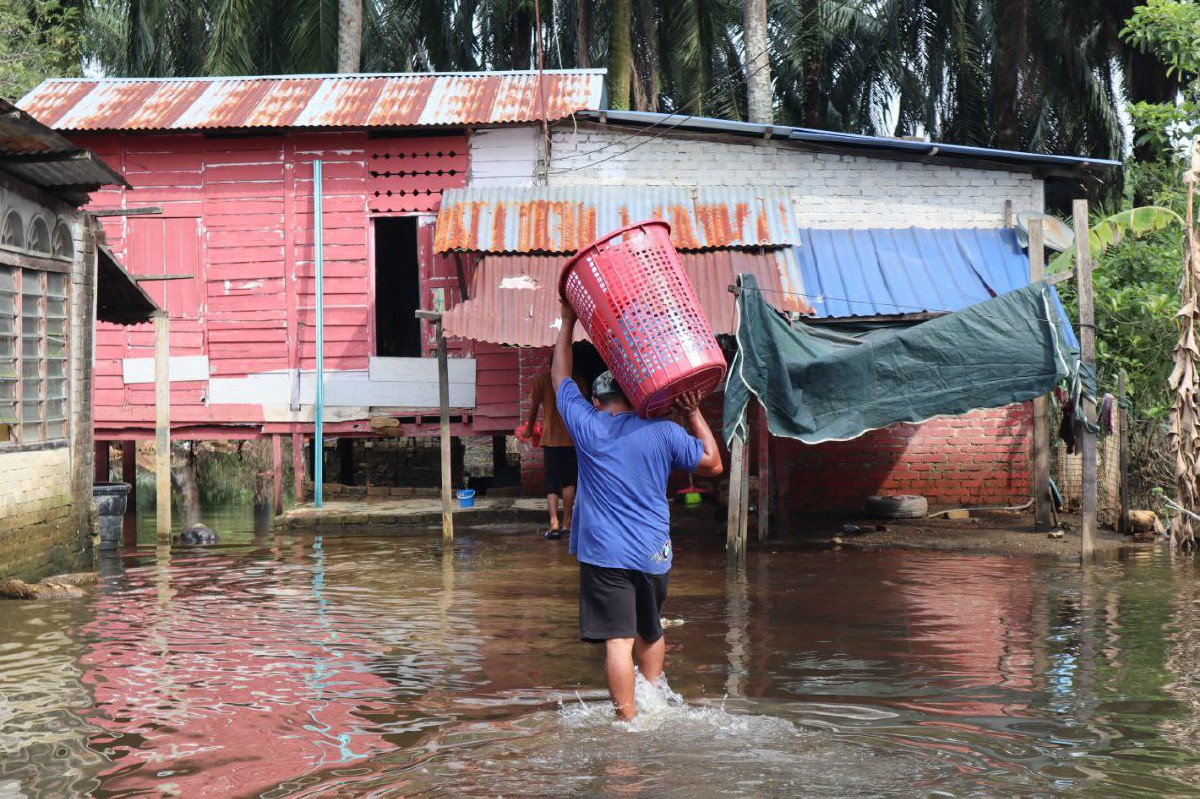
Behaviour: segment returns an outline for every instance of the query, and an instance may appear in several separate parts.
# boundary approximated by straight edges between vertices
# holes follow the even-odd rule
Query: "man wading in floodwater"
[[[723,469],[716,441],[698,408],[701,397],[693,392],[682,396],[676,406],[695,436],[670,420],[639,418],[609,371],[595,379],[591,404],[585,399],[572,378],[572,338],[577,317],[570,305],[562,303],[562,321],[553,356],[552,379],[557,391],[557,406],[576,447],[579,475],[569,546],[580,562],[580,639],[606,643],[606,680],[618,718],[628,720],[636,717],[634,658],[644,679],[666,692],[664,673],[665,643],[660,618],[672,560],[666,484],[672,468],[704,475],[719,475]]]

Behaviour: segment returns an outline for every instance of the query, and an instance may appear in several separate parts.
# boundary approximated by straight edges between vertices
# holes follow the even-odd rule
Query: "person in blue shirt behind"
[[[594,380],[592,402],[585,399],[572,377],[572,339],[577,316],[569,304],[562,303],[562,321],[553,356],[552,375],[559,412],[575,444],[578,461],[578,477],[569,548],[580,562],[580,639],[606,643],[606,681],[617,716],[624,721],[636,717],[634,659],[644,679],[664,690],[665,643],[660,617],[672,561],[669,507],[666,492],[668,475],[674,468],[707,476],[721,474],[723,466],[715,438],[698,408],[701,396],[693,392],[681,397],[675,405],[692,434],[670,419],[640,419],[609,371]]]

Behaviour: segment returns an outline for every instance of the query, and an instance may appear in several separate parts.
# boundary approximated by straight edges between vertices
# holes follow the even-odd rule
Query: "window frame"
[[[0,297],[0,309],[12,324],[6,326],[0,319],[0,335],[9,338],[9,348],[0,347],[0,418],[0,453],[68,446],[71,434],[70,405],[70,362],[71,288],[68,265],[50,259],[25,256],[0,258],[0,269],[12,277],[0,283],[6,287],[0,290],[10,301],[6,303]],[[33,396],[26,396],[32,372],[37,385]],[[26,421],[30,402],[38,407],[34,419]],[[36,293],[27,290],[34,284]]]

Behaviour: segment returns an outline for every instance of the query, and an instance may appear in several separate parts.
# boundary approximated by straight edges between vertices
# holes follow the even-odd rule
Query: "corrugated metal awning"
[[[802,229],[800,244],[795,248],[806,293],[804,299],[812,305],[818,317],[849,317],[956,311],[1028,284],[1028,257],[1011,229],[902,229],[824,230]]]
[[[471,187],[444,191],[436,229],[435,249],[440,252],[453,250],[501,253],[572,253],[605,233],[645,219],[662,219],[670,223],[673,243],[680,251],[735,247],[789,246],[797,241],[790,194],[786,188],[631,186],[538,186],[534,187]]]
[[[513,346],[544,347],[553,345],[560,327],[558,281],[566,258],[562,256],[526,255],[489,255],[484,257],[474,273],[469,299],[446,312],[443,322],[446,335]],[[715,333],[732,333],[736,317],[735,297],[728,290],[738,272],[754,274],[761,288],[768,292],[768,301],[784,310],[808,313],[812,310],[799,298],[803,291],[791,248],[760,252],[722,250],[681,254],[683,264]]]
[[[127,185],[121,175],[112,169],[88,150],[80,148],[36,119],[0,98],[0,169],[27,183],[49,191],[76,205],[86,204],[89,192],[105,185]]]
[[[134,279],[127,273],[107,246],[99,245],[98,250],[98,279],[96,305],[96,314],[99,321],[124,325],[138,324],[150,321],[154,312],[159,308]]]
[[[545,70],[539,83],[539,72],[364,74],[183,78],[50,79],[38,85],[20,101],[21,107],[58,130],[129,130],[134,131],[265,128],[356,128],[495,124],[560,119],[580,110],[600,107],[605,69],[589,70]]]

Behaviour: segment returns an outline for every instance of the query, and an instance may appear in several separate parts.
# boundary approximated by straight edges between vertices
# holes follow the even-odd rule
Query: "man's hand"
[[[572,329],[577,320],[577,316],[572,306],[567,301],[561,301],[560,308],[560,316],[563,329]]]
[[[699,439],[703,447],[703,453],[694,473],[703,476],[717,476],[724,470],[717,443],[700,409],[700,404],[704,396],[699,391],[688,391],[680,395],[673,404],[673,408],[683,417],[694,436]]]
[[[699,411],[700,404],[703,398],[700,392],[696,391],[688,391],[677,397],[673,405],[675,411],[681,416],[686,418]]]

